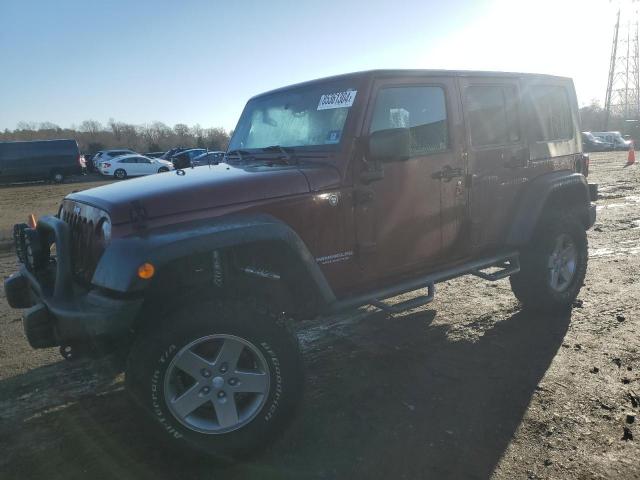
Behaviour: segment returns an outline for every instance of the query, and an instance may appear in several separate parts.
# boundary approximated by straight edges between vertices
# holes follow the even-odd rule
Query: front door
[[[363,174],[362,182],[356,189],[356,234],[358,258],[368,277],[380,278],[428,267],[439,262],[443,250],[454,244],[459,235],[465,202],[463,157],[453,127],[459,117],[455,83],[453,79],[437,77],[396,80],[388,79],[376,81],[365,121],[364,137],[372,133],[390,129],[407,128],[411,137],[410,158],[389,162],[373,167],[381,171],[378,178],[368,182]],[[365,156],[361,170],[370,172],[372,167]]]
[[[489,249],[498,246],[508,225],[509,218],[518,192],[525,181],[526,168],[529,156],[525,136],[521,134],[520,119],[519,88],[517,79],[476,77],[463,77],[459,79],[467,136],[467,149],[470,173],[470,193],[469,208],[471,223],[471,240],[476,251]]]

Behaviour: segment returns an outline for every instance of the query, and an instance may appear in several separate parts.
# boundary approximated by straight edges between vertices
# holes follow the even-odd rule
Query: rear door
[[[440,262],[443,250],[452,246],[458,237],[465,201],[463,188],[457,186],[465,173],[461,152],[453,126],[459,116],[455,80],[447,77],[416,78],[382,79],[375,81],[365,123],[365,135],[389,129],[409,128],[411,140],[410,159],[386,162],[382,165],[383,177],[374,182],[361,184],[356,191],[356,231],[359,259],[363,267],[372,277],[379,278],[428,267]],[[445,179],[442,175],[443,171],[449,175]]]
[[[156,173],[156,169],[154,168],[154,164],[148,159],[144,157],[136,157],[137,164],[137,168],[140,175],[146,175]]]
[[[519,83],[517,78],[490,77],[460,77],[459,81],[466,129],[466,147],[470,171],[469,188],[470,241],[473,251],[485,250],[499,245],[506,227],[520,185],[526,180],[523,176],[526,171],[528,156],[527,141],[522,133],[519,94]]]

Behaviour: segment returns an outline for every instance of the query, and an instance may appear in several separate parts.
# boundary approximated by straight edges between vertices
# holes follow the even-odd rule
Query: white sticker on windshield
[[[357,90],[349,90],[347,91],[329,94],[325,94],[321,96],[317,109],[318,110],[341,108],[350,107],[353,105],[356,96]]]

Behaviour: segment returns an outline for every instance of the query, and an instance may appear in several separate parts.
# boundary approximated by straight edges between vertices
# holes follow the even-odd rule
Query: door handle
[[[463,176],[463,172],[461,168],[453,168],[449,166],[445,166],[442,170],[434,173],[430,176],[434,179],[438,179],[448,181],[452,180],[454,178],[461,177]]]

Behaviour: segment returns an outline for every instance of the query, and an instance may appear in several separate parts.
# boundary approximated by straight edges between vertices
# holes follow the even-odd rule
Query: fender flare
[[[271,216],[262,214],[250,215],[245,214],[226,216],[211,220],[188,222],[139,232],[133,235],[113,240],[100,259],[92,279],[94,286],[121,293],[142,292],[150,283],[137,277],[137,268],[147,261],[157,268],[177,259],[195,254],[209,252],[217,249],[265,241],[277,243],[287,250],[293,263],[307,278],[315,289],[320,302],[327,306],[335,302],[335,295],[314,258],[301,238],[287,225]]]
[[[532,237],[536,226],[543,214],[546,204],[551,197],[563,189],[570,188],[576,192],[578,196],[579,203],[584,206],[587,217],[590,204],[590,193],[588,184],[585,177],[581,174],[564,171],[558,171],[542,175],[531,181],[517,204],[511,225],[507,234],[507,246],[522,246],[527,244]],[[585,223],[589,223],[587,218]]]

